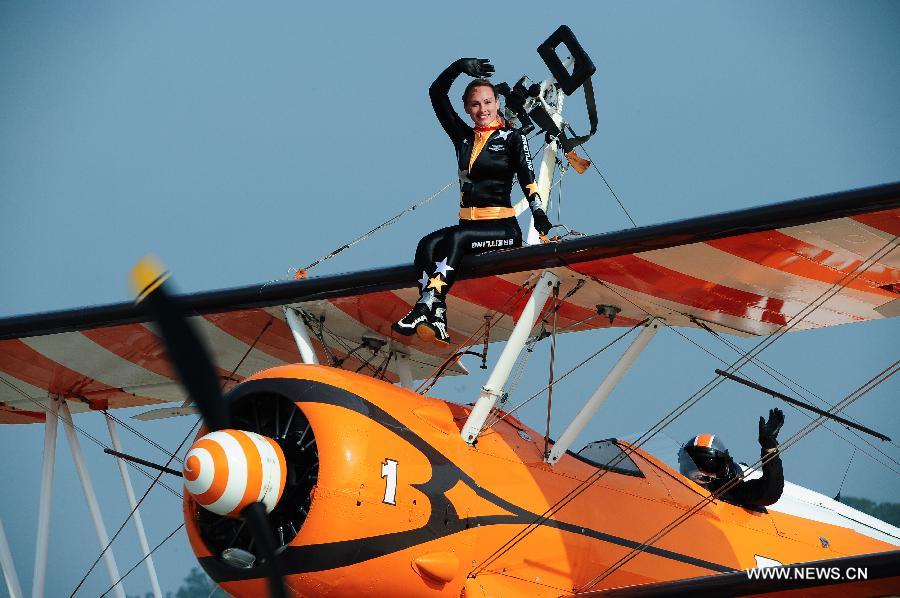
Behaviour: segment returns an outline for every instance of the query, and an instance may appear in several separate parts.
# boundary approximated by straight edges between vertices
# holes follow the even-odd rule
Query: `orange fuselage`
[[[466,407],[428,397],[364,376],[322,366],[293,365],[269,369],[248,379],[229,394],[274,393],[293,401],[306,417],[315,435],[319,461],[318,480],[313,490],[307,518],[280,556],[286,584],[297,596],[516,596],[560,596],[581,588],[609,566],[709,495],[705,490],[638,448],[631,456],[642,476],[607,471],[564,507],[497,558],[496,552],[599,468],[569,453],[552,467],[545,463],[543,437],[511,416],[484,432],[474,447],[464,443],[459,433],[469,411]],[[755,567],[757,555],[787,564],[892,549],[889,545],[844,528],[775,512],[755,512],[715,500],[604,579],[594,589],[706,575]],[[266,592],[265,568],[234,569],[210,553],[197,528],[198,505],[186,494],[185,517],[190,542],[205,570],[233,596],[259,596]]]

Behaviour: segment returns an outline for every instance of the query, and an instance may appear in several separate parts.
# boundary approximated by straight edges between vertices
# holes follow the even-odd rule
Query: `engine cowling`
[[[277,395],[262,393],[243,396],[231,405],[232,428],[199,435],[187,453],[184,466],[186,522],[191,531],[210,553],[219,559],[235,549],[259,558],[258,545],[240,517],[241,510],[254,501],[265,503],[268,523],[278,547],[288,545],[300,530],[309,512],[312,492],[318,476],[318,458],[316,440],[308,420],[292,401]]]

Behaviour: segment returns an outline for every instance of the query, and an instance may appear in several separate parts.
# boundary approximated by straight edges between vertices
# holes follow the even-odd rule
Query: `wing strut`
[[[131,509],[133,522],[135,526],[147,573],[150,580],[153,598],[162,598],[163,594],[160,587],[154,563],[146,536],[142,519],[127,469],[124,460],[116,459],[128,502]],[[105,417],[113,449],[120,452],[122,448],[113,418],[106,412]]]
[[[578,435],[594,416],[621,380],[624,375],[656,334],[660,324],[657,320],[651,319],[613,367],[554,445],[545,461],[550,464],[555,464],[566,452]]]
[[[45,424],[41,486],[38,513],[38,523],[35,554],[35,565],[32,589],[32,597],[39,598],[44,596],[48,558],[49,538],[55,460],[58,431],[58,412],[60,399],[51,396]]]
[[[288,306],[284,306],[283,311],[301,356],[303,363],[308,364],[318,364],[319,362],[310,339],[307,329],[304,323],[298,316],[297,311],[293,308]]]
[[[0,567],[4,576],[7,590],[11,598],[23,598],[23,593],[18,578],[5,532],[1,520],[0,522]]]
[[[406,353],[397,351],[393,354],[396,356],[397,364],[397,372],[400,379],[400,385],[404,388],[411,390],[415,390],[412,373],[409,360],[409,355]]]
[[[515,363],[524,347],[531,331],[554,287],[559,286],[559,277],[548,271],[544,271],[535,286],[500,356],[462,430],[462,438],[471,445],[475,444],[488,416],[499,398]]]
[[[118,598],[127,598],[121,583],[121,577],[111,547],[109,537],[102,519],[101,512],[89,473],[85,464],[79,441],[75,431],[73,419],[67,403],[64,399],[59,402],[59,407],[73,460],[84,492],[90,514],[100,546],[108,548],[102,554],[107,571],[113,584],[110,594]]]

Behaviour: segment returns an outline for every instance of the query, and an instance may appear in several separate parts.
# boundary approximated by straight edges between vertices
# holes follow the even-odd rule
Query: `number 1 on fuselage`
[[[381,477],[386,479],[385,492],[383,502],[392,505],[396,505],[396,497],[398,466],[398,462],[391,459],[385,459],[381,467]]]

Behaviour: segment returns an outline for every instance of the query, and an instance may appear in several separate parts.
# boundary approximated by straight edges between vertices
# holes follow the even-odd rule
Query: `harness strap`
[[[479,207],[461,208],[459,212],[459,220],[484,220],[503,219],[517,216],[515,208],[509,207],[495,207]]]
[[[571,151],[576,147],[587,141],[597,132],[598,120],[594,92],[592,83],[592,79],[588,78],[583,85],[587,110],[590,124],[590,133],[582,136],[575,136],[571,138],[563,138],[561,141],[562,148],[565,154]],[[569,126],[569,132],[573,135],[575,135],[574,131]]]

